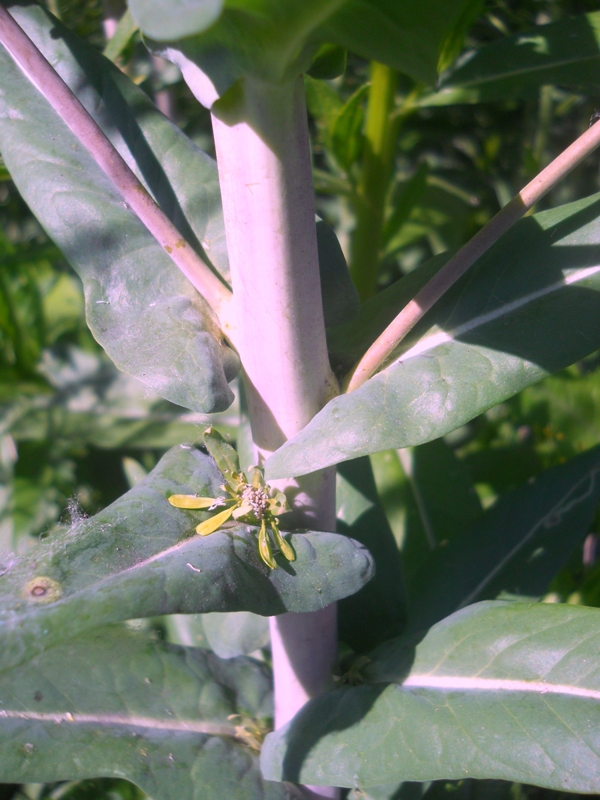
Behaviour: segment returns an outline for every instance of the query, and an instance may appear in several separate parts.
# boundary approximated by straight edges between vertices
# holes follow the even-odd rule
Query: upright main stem
[[[327,355],[319,275],[310,156],[303,85],[300,80],[281,87],[246,79],[238,94],[222,99],[213,109],[213,123],[234,296],[234,314],[254,442],[259,459],[269,454],[302,429],[324,404],[332,389],[332,378]],[[307,700],[330,688],[337,649],[335,605],[311,614],[285,614],[270,620],[275,681],[276,727],[285,724]],[[298,524],[318,530],[335,530],[335,471],[326,470],[297,481],[290,495]],[[311,787],[318,797],[335,797],[335,789]]]

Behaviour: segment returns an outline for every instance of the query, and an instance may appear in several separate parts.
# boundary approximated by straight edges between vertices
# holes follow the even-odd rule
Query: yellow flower
[[[274,558],[267,523],[272,533],[277,547],[284,557],[291,562],[296,558],[293,548],[283,537],[278,526],[278,516],[289,509],[285,494],[272,488],[265,483],[262,470],[256,466],[251,469],[250,479],[240,470],[236,451],[213,429],[208,429],[204,436],[204,443],[224,475],[225,483],[220,487],[229,495],[215,498],[181,494],[171,495],[168,499],[172,506],[183,509],[204,509],[212,511],[225,507],[213,516],[197,525],[196,531],[199,535],[206,536],[216,531],[231,518],[259,525],[258,550],[261,558],[268,567],[275,569],[277,564]]]

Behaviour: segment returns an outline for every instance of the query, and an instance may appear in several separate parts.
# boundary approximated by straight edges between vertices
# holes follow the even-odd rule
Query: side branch
[[[219,315],[230,299],[231,291],[196,253],[156,203],[112,144],[78,99],[6,9],[0,5],[0,41],[26,75],[43,95],[117,188],[125,201],[196,289]]]
[[[466,271],[517,221],[536,203],[600,144],[600,122],[596,122],[531,181],[470,240],[463,246],[415,296],[401,311],[348,374],[343,382],[342,391],[350,392],[360,387],[376,372],[413,327]]]

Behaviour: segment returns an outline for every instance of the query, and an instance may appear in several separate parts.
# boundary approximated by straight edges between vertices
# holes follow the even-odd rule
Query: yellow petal
[[[178,508],[189,509],[203,509],[208,508],[216,503],[219,498],[212,498],[200,497],[192,495],[174,494],[169,497],[168,500],[170,504]]]
[[[283,556],[290,562],[295,561],[296,555],[290,543],[285,540],[281,534],[274,520],[271,520],[271,524],[277,545]]]
[[[230,518],[233,512],[234,508],[228,508],[201,523],[196,527],[196,532],[200,535],[205,536],[214,532],[219,528]]]
[[[265,522],[264,518],[261,522],[261,528],[259,533],[258,542],[259,555],[265,564],[271,569],[276,569],[277,565],[273,557],[270,543],[268,539]]]

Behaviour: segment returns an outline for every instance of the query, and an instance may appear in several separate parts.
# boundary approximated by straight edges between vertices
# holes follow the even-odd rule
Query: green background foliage
[[[200,444],[203,427],[212,423],[243,451],[244,412],[236,382],[237,359],[221,340],[213,315],[123,203],[96,165],[0,46],[0,775],[2,800],[57,798],[284,798],[294,791],[272,779],[344,785],[350,799],[557,798],[565,791],[598,792],[596,638],[600,600],[598,489],[599,437],[598,155],[592,156],[493,248],[421,322],[402,352],[420,340],[421,353],[391,363],[357,392],[334,400],[269,463],[270,475],[297,474],[338,462],[338,533],[293,533],[298,560],[270,572],[258,558],[252,527],[235,523],[203,540],[190,535],[203,513],[174,510],[165,499],[172,492],[218,493],[221,476],[207,454],[180,442]],[[241,75],[286,81],[321,52],[324,60],[305,78],[313,154],[322,285],[332,366],[341,377],[417,288],[528,180],[586,128],[598,98],[599,22],[593,2],[399,2],[353,0],[343,3],[199,2],[179,16],[162,3],[135,1],[132,16],[183,68],[200,63],[223,94]],[[10,4],[190,243],[229,278],[209,116],[190,96],[177,69],[150,56],[131,17],[124,20],[106,62],[99,2],[49,2],[64,28],[33,6]],[[270,651],[265,614],[317,609],[340,597],[339,685],[265,742],[260,769],[257,751],[272,722]],[[365,59],[381,60],[393,69],[393,102],[380,126],[392,153],[382,173],[381,224],[372,258],[375,293],[360,306],[349,277],[364,209],[376,75]],[[37,603],[30,594],[40,576],[57,595]],[[455,680],[501,682],[468,693]],[[321,43],[338,45],[329,62]]]

